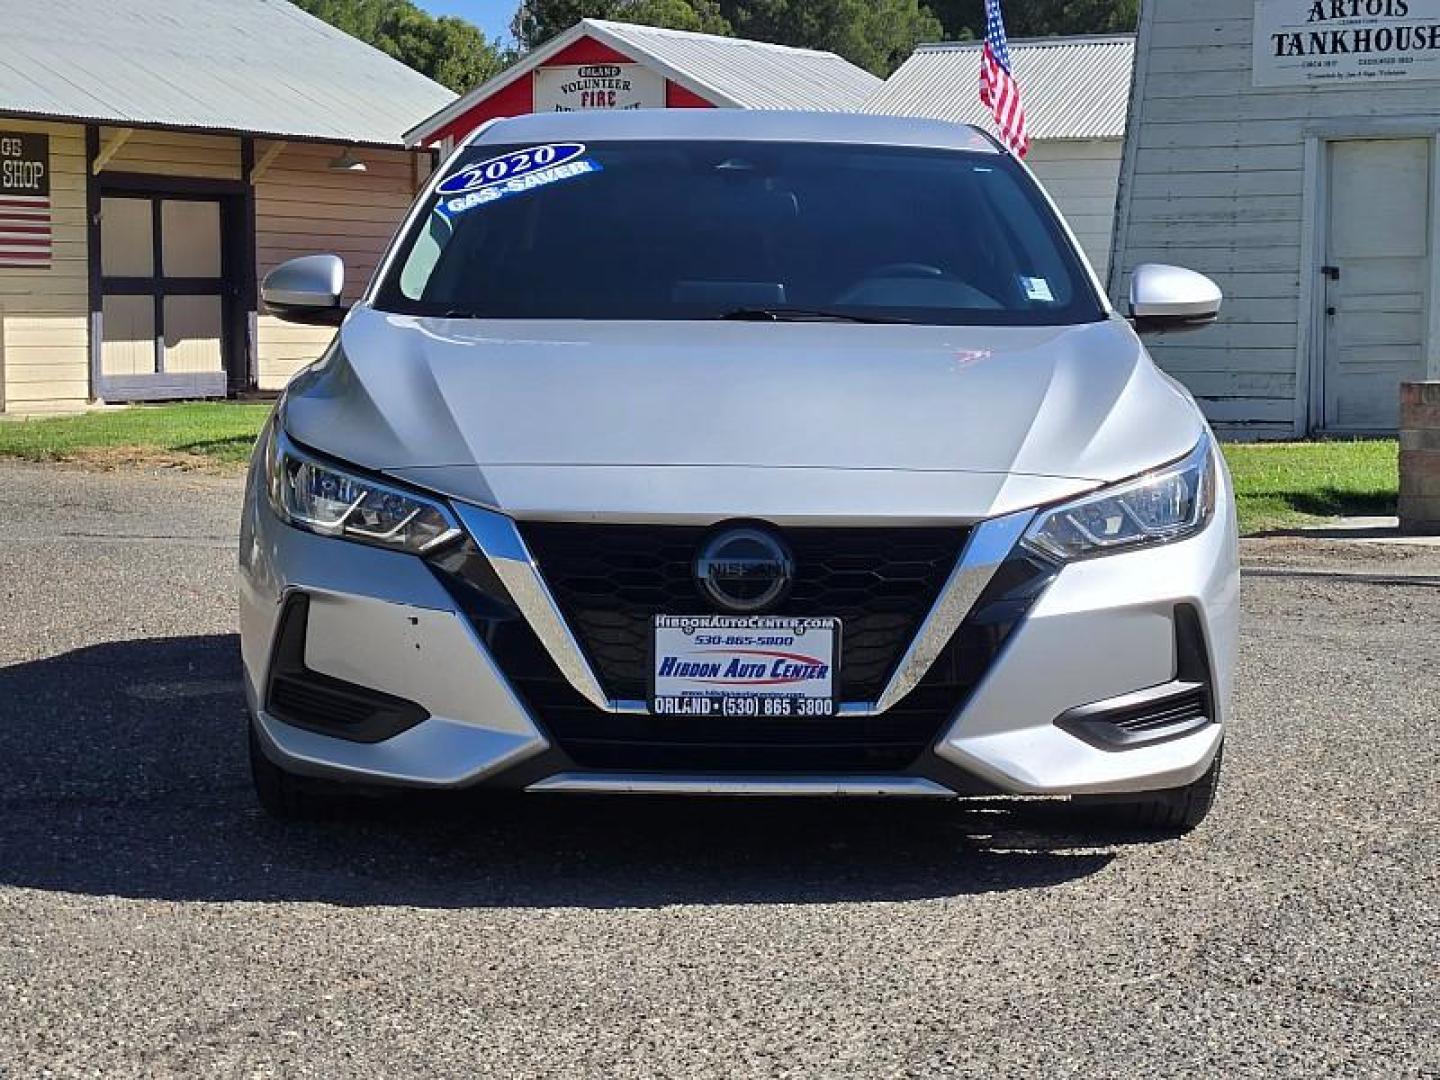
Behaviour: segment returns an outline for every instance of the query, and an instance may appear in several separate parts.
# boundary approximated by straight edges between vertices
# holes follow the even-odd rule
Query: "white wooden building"
[[[1011,43],[1012,59],[1022,90],[1033,145],[1026,161],[1049,190],[1103,280],[1109,264],[1116,197],[1130,93],[1135,44],[1133,34],[1016,40]],[[978,98],[980,47],[977,43],[924,44],[862,105],[863,112],[971,123],[993,131],[994,122]]]
[[[1117,219],[1110,291],[1121,301],[1135,265],[1155,261],[1181,264],[1214,276],[1228,296],[1220,324],[1210,329],[1159,340],[1151,347],[1159,363],[1191,388],[1218,427],[1257,437],[1392,431],[1396,424],[1399,381],[1440,377],[1440,48],[1440,0],[1324,0],[1143,0],[1135,79]]]

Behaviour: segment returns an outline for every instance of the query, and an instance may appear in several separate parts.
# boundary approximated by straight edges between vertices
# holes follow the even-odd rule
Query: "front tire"
[[[320,815],[323,808],[321,800],[302,778],[285,770],[270,760],[264,751],[254,721],[247,725],[249,758],[253,785],[257,799],[265,813],[275,820],[284,822],[310,819]]]
[[[1207,817],[1215,802],[1222,768],[1223,744],[1206,773],[1188,786],[1150,793],[1141,797],[1119,801],[1104,800],[1106,816],[1116,824],[1126,828],[1169,836],[1183,836],[1195,830]]]

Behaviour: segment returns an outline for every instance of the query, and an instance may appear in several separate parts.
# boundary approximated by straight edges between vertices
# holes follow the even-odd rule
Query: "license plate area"
[[[656,716],[787,718],[828,717],[835,715],[837,676],[841,623],[837,618],[690,616],[655,616],[653,631],[649,707]]]

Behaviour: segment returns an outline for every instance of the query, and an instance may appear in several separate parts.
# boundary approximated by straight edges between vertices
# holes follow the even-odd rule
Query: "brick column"
[[[1400,490],[1399,511],[1401,532],[1415,534],[1440,534],[1440,381],[1401,384],[1400,444]]]

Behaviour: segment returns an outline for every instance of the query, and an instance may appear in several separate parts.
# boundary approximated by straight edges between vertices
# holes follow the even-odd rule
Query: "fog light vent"
[[[296,727],[357,742],[373,743],[383,741],[415,726],[429,718],[428,711],[417,703],[308,669],[304,663],[309,598],[303,594],[291,595],[282,614],[266,701],[266,711],[276,719]]]
[[[1138,734],[1165,730],[1180,724],[1191,724],[1197,720],[1208,722],[1204,687],[1197,686],[1192,690],[1129,710],[1122,710],[1108,716],[1108,722],[1125,731]]]
[[[1211,723],[1208,689],[1202,684],[1176,681],[1172,683],[1067,711],[1055,720],[1058,726],[1102,749],[1126,749],[1179,737]]]
[[[1185,736],[1216,721],[1209,666],[1199,614],[1191,604],[1178,604],[1174,610],[1175,656],[1178,663],[1174,682],[1071,709],[1055,719],[1056,725],[1093,745],[1105,750],[1125,750]]]

